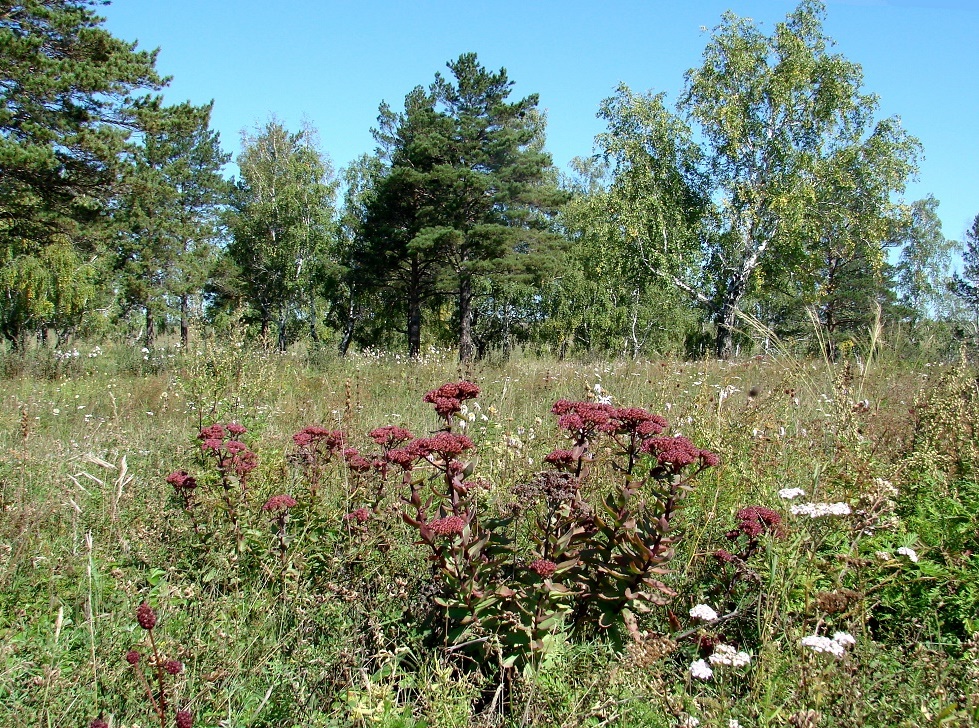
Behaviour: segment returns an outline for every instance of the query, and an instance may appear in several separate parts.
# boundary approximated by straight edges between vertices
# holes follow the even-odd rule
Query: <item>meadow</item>
[[[883,350],[842,352],[838,362],[782,355],[735,361],[561,361],[522,355],[460,367],[452,352],[430,350],[416,360],[370,351],[342,359],[314,352],[271,353],[233,339],[191,347],[111,344],[3,355],[0,512],[0,724],[12,726],[720,726],[966,726],[979,724],[979,436],[976,369],[964,360],[920,363]]]

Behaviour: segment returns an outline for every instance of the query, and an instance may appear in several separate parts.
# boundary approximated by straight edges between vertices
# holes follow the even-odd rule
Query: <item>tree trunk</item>
[[[155,329],[155,321],[151,307],[147,304],[145,311],[145,320],[146,324],[145,333],[145,347],[151,349],[154,347],[156,334]]]
[[[189,303],[187,294],[180,295],[180,328],[181,346],[186,350],[189,343]]]
[[[407,340],[409,357],[415,358],[420,354],[421,322],[422,317],[421,310],[421,280],[420,267],[417,257],[412,260],[411,277],[410,283],[407,293],[408,303],[407,318]]]
[[[348,305],[346,321],[344,328],[344,333],[339,344],[339,355],[344,358],[347,354],[353,338],[357,313],[355,303],[354,291],[351,291]]]
[[[472,289],[472,281],[468,276],[464,276],[460,279],[459,294],[459,315],[460,319],[459,340],[459,361],[468,362],[472,360],[474,352],[473,337],[473,314],[472,303],[474,296]]]
[[[311,341],[314,346],[318,346],[319,340],[317,330],[317,320],[318,314],[314,295],[310,295],[309,306],[309,319],[310,335]]]
[[[734,350],[733,339],[738,308],[738,300],[732,295],[725,297],[718,319],[718,324],[715,351],[718,358],[724,360],[731,359]]]
[[[280,312],[278,320],[278,328],[277,347],[279,352],[282,353],[286,351],[286,314],[284,310]]]

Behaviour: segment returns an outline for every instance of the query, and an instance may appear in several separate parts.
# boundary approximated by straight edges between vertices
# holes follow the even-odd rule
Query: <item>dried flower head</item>
[[[136,610],[136,616],[138,624],[145,630],[152,630],[155,626],[157,622],[157,615],[147,602],[142,602]]]
[[[187,710],[180,710],[176,712],[175,721],[176,728],[193,728],[193,716],[191,712]]]
[[[125,661],[131,665],[137,665],[140,661],[141,657],[140,653],[134,650],[130,650],[125,653]]]
[[[164,664],[164,669],[167,673],[171,675],[175,675],[180,674],[183,670],[183,663],[177,660],[167,660]]]

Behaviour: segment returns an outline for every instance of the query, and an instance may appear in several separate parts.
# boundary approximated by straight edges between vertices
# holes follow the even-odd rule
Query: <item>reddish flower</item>
[[[244,478],[258,466],[258,456],[252,451],[246,450],[235,454],[232,464],[236,474],[240,478]]]
[[[737,513],[738,526],[727,534],[729,539],[734,540],[743,535],[751,539],[756,539],[764,533],[769,532],[779,538],[782,534],[782,519],[780,514],[772,509],[760,506],[751,506],[740,509]]]
[[[191,712],[187,710],[180,710],[176,712],[175,721],[176,728],[193,728],[193,716]]]
[[[167,476],[166,481],[172,485],[178,490],[193,490],[198,486],[195,478],[185,471],[180,471],[176,471]]]
[[[93,720],[89,723],[89,728],[109,728],[109,724],[105,720],[100,717]]]
[[[398,426],[389,425],[371,430],[369,436],[379,445],[385,447],[393,447],[410,440],[414,437],[412,433],[406,429]]]
[[[546,559],[537,559],[529,564],[528,568],[543,578],[550,578],[555,572],[558,566],[554,562]]]
[[[296,445],[301,448],[304,448],[311,444],[312,440],[312,436],[305,432],[300,432],[293,435],[293,440]]]
[[[372,468],[371,462],[358,454],[354,454],[346,459],[346,463],[351,470],[358,473],[364,473]]]
[[[297,500],[286,494],[280,494],[270,497],[263,505],[261,510],[268,512],[281,510],[285,511],[297,505]]]
[[[167,673],[171,675],[175,675],[180,674],[183,670],[183,665],[180,661],[176,660],[169,660],[164,663],[164,669]]]
[[[544,462],[549,463],[559,469],[570,469],[576,464],[578,459],[574,457],[573,451],[558,449],[544,457]]]
[[[308,426],[294,435],[293,439],[297,446],[302,447],[307,447],[311,445],[320,446],[325,450],[330,452],[337,451],[342,448],[345,437],[343,432],[337,430],[331,431],[319,426]]]
[[[131,665],[137,665],[140,661],[141,657],[140,653],[134,650],[128,650],[125,655],[125,660]]]
[[[480,388],[473,383],[466,381],[461,381],[453,383],[447,383],[437,388],[426,393],[423,398],[423,401],[429,403],[435,403],[438,398],[456,399],[462,401],[475,398],[480,394]]]
[[[343,516],[345,520],[355,520],[359,523],[365,523],[370,519],[372,514],[371,510],[365,507],[360,507]]]
[[[735,557],[732,553],[728,551],[723,549],[719,549],[713,553],[714,558],[723,563],[729,563],[734,561]]]
[[[205,440],[217,439],[223,441],[225,434],[224,428],[219,424],[214,424],[210,426],[202,428],[198,436],[198,439]]]
[[[668,424],[665,418],[651,413],[644,409],[635,407],[627,408],[613,408],[610,413],[610,420],[602,427],[603,431],[620,434],[634,433],[643,438],[662,433]]]
[[[216,453],[221,450],[224,443],[223,439],[213,438],[209,438],[204,440],[201,447],[202,451],[211,451]]]
[[[235,437],[239,437],[247,432],[246,428],[240,424],[235,422],[227,424],[227,429],[230,434]]]
[[[145,630],[152,630],[155,626],[157,622],[157,615],[147,602],[142,602],[136,610],[136,616],[138,624]]]
[[[228,452],[234,454],[246,451],[249,449],[247,447],[243,442],[236,440],[229,440],[224,445]]]
[[[448,418],[460,411],[462,406],[461,401],[455,398],[443,397],[436,397],[433,403],[437,414],[445,418]]]
[[[433,521],[428,525],[433,532],[440,536],[451,536],[461,534],[466,525],[465,519],[459,516],[449,516]]]
[[[562,429],[567,430],[573,437],[579,441],[590,439],[596,431],[609,429],[611,417],[615,409],[609,405],[584,401],[576,402],[570,402],[566,400],[559,400],[552,408],[553,413],[559,415],[558,426]]]
[[[719,463],[719,458],[715,453],[697,448],[688,438],[681,436],[676,437],[654,437],[646,440],[641,447],[643,451],[656,456],[660,465],[667,467],[676,472],[691,464],[698,463],[703,467],[713,467]]]
[[[406,449],[396,449],[388,451],[385,455],[387,461],[396,465],[400,466],[403,470],[407,471],[412,469],[415,462],[418,458],[416,454]]]
[[[423,457],[432,453],[437,453],[447,460],[467,450],[474,448],[473,440],[463,435],[458,435],[446,432],[442,432],[433,437],[414,440],[408,447]]]

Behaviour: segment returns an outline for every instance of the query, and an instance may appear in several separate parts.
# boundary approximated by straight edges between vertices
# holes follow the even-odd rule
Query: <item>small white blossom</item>
[[[911,562],[918,563],[919,558],[915,550],[908,547],[901,547],[896,549],[896,553],[902,555],[906,556]]]
[[[738,651],[732,646],[725,644],[718,644],[715,649],[709,660],[712,665],[723,665],[735,667],[742,667],[750,664],[751,656],[746,652]]]
[[[832,638],[817,635],[813,635],[805,637],[801,640],[801,644],[808,647],[816,653],[826,653],[831,654],[838,658],[843,656],[846,647],[854,645],[856,641],[852,635],[846,632],[836,632]]]
[[[855,645],[856,640],[850,633],[839,631],[832,636],[833,641],[845,647]]]
[[[702,680],[707,680],[711,679],[713,675],[713,671],[704,659],[698,659],[691,664],[689,669],[692,677]]]
[[[687,716],[684,720],[679,723],[680,728],[697,728],[700,724],[700,720],[692,716]]]
[[[710,622],[718,619],[718,614],[709,605],[703,604],[698,604],[691,609],[689,613],[692,618],[706,622]]]
[[[832,515],[836,516],[849,515],[851,512],[850,506],[845,503],[840,502],[836,503],[803,503],[790,506],[791,513],[795,515],[807,515],[811,518],[815,518]]]
[[[741,725],[738,720],[734,719],[730,719],[728,722],[728,728],[741,728]]]
[[[805,491],[799,488],[785,488],[778,491],[778,496],[785,500],[791,500],[801,496],[805,495]]]

